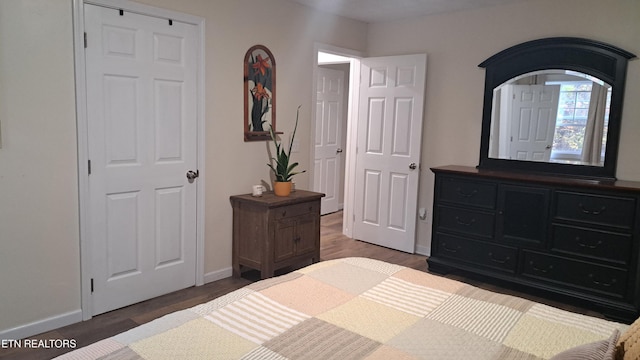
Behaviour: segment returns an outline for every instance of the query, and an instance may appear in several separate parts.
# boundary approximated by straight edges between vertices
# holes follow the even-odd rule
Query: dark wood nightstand
[[[267,192],[258,198],[248,194],[231,196],[230,200],[233,208],[233,247],[232,264],[234,277],[240,277],[243,266],[259,270],[263,279],[273,276],[276,270],[310,260],[317,263],[320,259],[320,200],[325,194],[301,190],[296,190],[286,197],[275,196],[272,192]]]

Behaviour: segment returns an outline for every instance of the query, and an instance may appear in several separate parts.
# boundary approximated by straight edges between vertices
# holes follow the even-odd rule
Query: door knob
[[[409,165],[409,169],[414,170],[418,167],[417,166],[416,163],[412,163]]]
[[[339,148],[336,150],[336,154],[342,153],[343,151],[343,149]]]
[[[190,170],[188,172],[187,170],[186,176],[189,181],[192,181],[198,177],[199,177],[199,170],[194,171]]]

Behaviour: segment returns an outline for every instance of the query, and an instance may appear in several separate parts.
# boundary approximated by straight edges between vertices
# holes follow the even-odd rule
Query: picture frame
[[[276,64],[275,59],[271,51],[265,45],[253,45],[246,53],[244,59],[244,142],[271,140],[269,129],[272,128],[276,133]]]

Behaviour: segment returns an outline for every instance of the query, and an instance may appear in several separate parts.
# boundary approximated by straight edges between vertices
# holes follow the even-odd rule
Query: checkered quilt
[[[362,258],[346,258],[318,263],[282,276],[257,282],[207,303],[173,313],[141,326],[62,356],[61,359],[373,359],[547,359],[564,350],[586,343],[606,339],[617,330],[624,332],[626,325],[576,314],[519,298],[490,292],[459,282],[412,269],[380,261]]]

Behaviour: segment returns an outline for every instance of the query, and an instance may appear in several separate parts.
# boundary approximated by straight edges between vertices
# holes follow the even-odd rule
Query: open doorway
[[[344,184],[346,136],[348,112],[348,102],[349,86],[348,82],[350,71],[350,58],[319,52],[318,57],[316,84],[316,108],[314,120],[315,129],[314,146],[315,150],[314,167],[314,190],[325,194],[321,206],[321,214],[324,215],[342,210],[344,206]]]
[[[351,119],[355,116],[354,101],[357,97],[357,90],[353,88],[354,74],[358,74],[358,60],[364,54],[348,49],[338,48],[330,45],[316,44],[314,51],[314,80],[315,89],[312,101],[312,137],[314,144],[311,150],[311,159],[313,166],[313,170],[311,178],[311,188],[315,191],[326,193],[322,205],[322,215],[343,210],[344,219],[351,219],[352,215],[349,197],[345,191],[345,185],[348,181],[348,168],[352,151],[349,151],[349,138]],[[343,233],[350,236],[351,232],[349,221],[343,221]]]
[[[313,81],[316,89],[313,93],[312,105],[313,123],[311,130],[314,143],[310,151],[312,164],[311,189],[327,194],[326,199],[342,196],[343,218],[343,234],[356,239],[409,252],[415,251],[415,233],[421,140],[426,69],[426,54],[418,54],[367,58],[343,52],[341,49],[319,47],[315,49]],[[324,56],[323,52],[341,57],[330,57],[331,66],[349,61],[348,82],[335,79],[345,78],[346,68],[328,69],[329,65],[319,64],[319,55]],[[332,104],[347,95],[346,125],[337,118],[342,105]],[[329,96],[332,88],[343,96]],[[346,143],[338,139],[338,135],[346,135]],[[322,154],[327,147],[325,162]],[[328,185],[336,185],[337,188],[328,189]],[[340,73],[334,79],[334,70]]]

